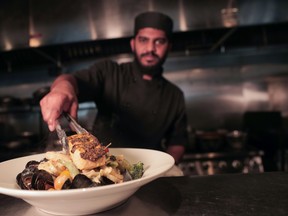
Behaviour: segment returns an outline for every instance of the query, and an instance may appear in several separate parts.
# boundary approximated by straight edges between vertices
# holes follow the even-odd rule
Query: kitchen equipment
[[[0,110],[3,114],[3,112],[20,111],[29,111],[27,110],[31,109],[31,104],[29,98],[20,98],[9,95],[5,95],[7,96],[1,96],[0,99]]]
[[[246,142],[246,133],[243,132],[238,130],[234,130],[228,133],[227,134],[227,140],[228,146],[232,149],[236,150],[240,150],[244,148],[245,148]]]
[[[218,151],[223,150],[226,144],[226,130],[215,130],[211,131],[196,131],[195,134],[196,147],[199,152],[214,152]]]
[[[12,96],[6,95],[8,96],[4,96],[0,97],[0,106],[3,107],[9,107],[21,105],[21,100],[18,98]]]
[[[189,154],[185,154],[182,161],[178,166],[183,171],[184,175],[191,176],[200,175],[200,176],[220,174],[235,173],[260,173],[264,172],[264,168],[262,160],[263,155],[263,151],[251,151],[247,152],[243,151],[239,152],[238,150],[234,152],[212,153],[203,153]]]
[[[263,151],[264,151],[263,161],[265,170],[270,171],[278,171],[279,169],[284,170],[285,153],[284,136],[284,132],[283,121],[282,117],[281,112],[277,111],[250,111],[244,113],[243,118],[243,129],[247,135],[246,139],[247,141],[247,146],[252,146]]]
[[[7,151],[19,151],[17,152],[24,151],[29,151],[33,149],[39,148],[38,143],[38,141],[39,139],[37,134],[33,132],[29,131],[24,131],[18,134],[11,134],[10,132],[10,136],[5,137],[5,139],[2,138],[0,141],[0,149]]]

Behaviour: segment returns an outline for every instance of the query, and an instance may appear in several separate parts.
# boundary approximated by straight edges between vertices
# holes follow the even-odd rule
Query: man
[[[136,17],[135,22],[134,37],[130,40],[130,45],[135,57],[133,62],[118,64],[108,60],[97,63],[93,65],[88,69],[77,72],[73,74],[65,74],[58,77],[53,83],[50,91],[40,102],[43,119],[47,122],[50,131],[55,131],[55,120],[60,116],[63,111],[69,112],[72,116],[77,117],[78,102],[91,100],[95,101],[98,110],[93,133],[104,144],[112,143],[112,147],[136,147],[163,150],[172,155],[177,164],[183,155],[187,139],[187,123],[184,98],[182,91],[177,87],[162,77],[163,70],[162,66],[166,59],[168,52],[171,47],[171,40],[173,25],[171,18],[161,13],[153,12],[147,12],[141,14]]]

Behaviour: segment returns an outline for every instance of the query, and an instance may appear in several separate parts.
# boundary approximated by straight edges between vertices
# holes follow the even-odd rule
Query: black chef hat
[[[140,14],[135,18],[134,35],[136,36],[139,30],[143,28],[148,27],[163,30],[166,34],[167,37],[170,38],[172,34],[173,28],[173,20],[168,16],[164,14],[157,12],[145,12]]]

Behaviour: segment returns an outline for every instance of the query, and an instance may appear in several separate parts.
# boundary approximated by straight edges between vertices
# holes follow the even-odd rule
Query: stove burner
[[[189,154],[184,156],[183,161],[179,164],[179,168],[183,171],[184,175],[190,176],[197,175],[209,175],[229,173],[260,173],[264,172],[262,161],[263,152],[259,151],[260,152],[251,152],[217,153],[195,154]]]

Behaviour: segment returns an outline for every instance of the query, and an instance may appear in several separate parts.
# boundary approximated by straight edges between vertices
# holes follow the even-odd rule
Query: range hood
[[[174,20],[174,30],[175,34],[173,52],[182,52],[195,54],[213,52],[223,48],[228,49],[253,47],[288,46],[288,37],[287,32],[288,18],[287,13],[288,1],[284,0],[200,0],[174,0],[170,1],[160,0],[115,0],[63,0],[59,1],[53,0],[11,0],[9,1],[1,1],[0,22],[0,72],[12,71],[18,68],[34,65],[52,64],[60,65],[64,62],[91,57],[102,57],[121,54],[130,52],[129,41],[133,33],[134,17],[139,13],[145,11],[159,11],[170,15]]]

